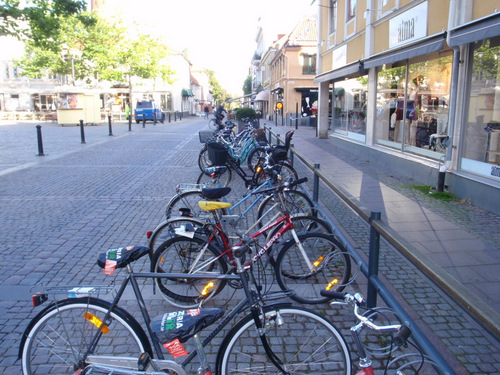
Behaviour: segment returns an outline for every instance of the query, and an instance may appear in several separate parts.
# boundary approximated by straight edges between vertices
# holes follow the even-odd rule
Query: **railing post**
[[[41,129],[42,128],[41,125],[36,125],[37,133],[38,151],[37,157],[38,156],[44,156],[43,145]]]
[[[81,139],[81,143],[84,144],[86,143],[85,140],[84,122],[83,120],[82,120],[80,120],[80,131]]]
[[[112,136],[113,136],[112,129],[112,119],[111,115],[108,115],[108,124],[109,134],[107,135]]]
[[[371,276],[378,276],[379,261],[380,245],[380,233],[376,230],[372,224],[374,220],[381,220],[381,212],[371,212],[370,219],[370,236],[369,253],[368,276],[367,304],[367,308],[372,308],[376,306],[377,302],[377,291],[371,282]]]
[[[313,202],[317,204],[319,199],[319,177],[317,173],[316,174],[316,170],[320,168],[320,164],[314,164],[314,168],[313,187]]]

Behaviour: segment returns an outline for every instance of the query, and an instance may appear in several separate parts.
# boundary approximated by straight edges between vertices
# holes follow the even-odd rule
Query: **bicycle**
[[[435,374],[444,375],[444,373],[435,362],[427,356],[413,343],[409,339],[411,335],[411,330],[393,310],[386,308],[365,308],[365,301],[360,293],[351,294],[328,290],[322,290],[321,295],[336,300],[331,302],[331,305],[345,304],[353,307],[353,312],[357,322],[350,330],[356,350],[360,370],[356,375],[375,375],[372,357],[380,358],[380,363],[383,368],[383,374],[393,374],[397,375],[408,374]],[[418,352],[409,353],[405,350],[410,345],[415,348]],[[377,324],[377,320],[382,320],[387,324]],[[395,355],[398,350],[401,354]],[[365,309],[363,313],[359,311]]]
[[[225,281],[239,282],[242,286],[243,298],[227,315],[220,308],[203,308],[166,312],[152,319],[139,286],[139,280],[148,278],[207,277],[200,275],[134,273],[132,263],[149,253],[149,248],[141,246],[115,249],[99,254],[98,264],[109,275],[112,269],[126,268],[126,275],[111,302],[98,297],[100,291],[105,291],[106,287],[80,287],[70,289],[71,296],[51,303],[31,320],[23,335],[19,350],[24,375],[55,373],[68,374],[112,374],[157,375],[163,373],[182,375],[193,373],[213,375],[204,348],[236,317],[246,313],[225,335],[220,345],[215,362],[216,373],[221,375],[247,373],[304,373],[317,374],[334,373],[349,374],[349,353],[341,333],[332,323],[317,313],[277,300],[287,297],[286,293],[262,293],[250,269],[243,266],[243,259],[250,249],[246,244],[233,249],[236,274],[212,276]],[[128,312],[118,305],[130,283],[146,329]],[[55,288],[33,296],[34,305],[38,305],[57,293],[65,292],[67,288]],[[217,326],[201,338],[204,329],[219,320]],[[168,349],[174,359],[167,359],[163,349]],[[198,358],[199,366],[197,371],[194,358]]]
[[[287,178],[292,177],[297,180],[298,175],[294,168],[290,165],[288,157],[288,150],[294,131],[289,131],[286,136],[286,142],[285,146],[280,146],[276,145],[266,150],[264,147],[258,147],[254,149],[255,153],[251,156],[252,164],[257,166],[249,171],[253,172],[251,176],[246,173],[236,159],[230,155],[230,153],[224,145],[215,142],[207,143],[208,156],[213,166],[205,169],[199,176],[196,183],[201,184],[210,183],[215,179],[224,186],[228,186],[232,179],[232,171],[235,171],[237,175],[241,178],[246,187],[251,187],[258,183],[261,178],[260,174],[255,174],[255,169],[258,166],[258,160],[266,160],[266,164],[272,165],[277,172],[281,174],[283,178]],[[217,166],[225,166],[225,169],[217,168]]]
[[[318,231],[297,233],[293,224],[304,220],[302,225],[306,227],[312,225],[314,229],[319,228],[321,220],[309,217],[292,218],[280,198],[281,212],[261,228],[250,234],[256,224],[239,237],[249,238],[255,250],[254,256],[246,263],[246,268],[261,260],[263,255],[267,256],[266,261],[260,264],[264,271],[270,263],[279,286],[282,291],[295,290],[294,295],[290,297],[298,302],[313,304],[323,303],[329,300],[319,295],[319,290],[325,287],[340,291],[350,282],[351,268],[350,258],[343,246],[333,235],[322,233]],[[222,228],[219,209],[230,207],[230,203],[213,201],[199,201],[200,207],[211,212],[214,218],[210,232],[197,232],[193,230],[170,237],[155,250],[151,263],[151,271],[160,273],[173,271],[185,274],[223,274],[234,271],[234,261],[227,235]],[[178,279],[167,278],[155,281],[157,287],[168,302],[181,307],[193,307],[221,292],[226,283],[212,280],[206,282],[188,281],[182,278]],[[220,198],[227,194],[227,188],[212,189],[212,198]],[[285,186],[284,184],[272,189],[281,197]],[[292,186],[305,181],[304,179],[289,183]],[[265,236],[265,243],[261,245],[257,241]],[[275,251],[273,245],[279,244],[280,249]],[[230,284],[231,288],[239,286]],[[289,238],[284,236],[291,233]],[[277,252],[276,260],[273,256]]]

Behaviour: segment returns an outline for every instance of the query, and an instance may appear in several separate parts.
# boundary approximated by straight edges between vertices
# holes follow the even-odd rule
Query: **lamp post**
[[[82,55],[82,51],[78,49],[72,48],[70,48],[66,45],[64,45],[62,51],[61,49],[61,54],[64,60],[70,59],[71,63],[71,69],[72,85],[75,86],[75,67],[74,62],[75,58],[80,58]]]

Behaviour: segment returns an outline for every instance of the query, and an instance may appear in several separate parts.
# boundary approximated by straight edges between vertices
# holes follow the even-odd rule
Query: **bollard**
[[[157,121],[157,118],[156,113],[153,113],[153,125],[156,125]]]
[[[296,106],[295,121],[295,128],[297,131],[298,127],[298,102],[296,102]]]
[[[143,115],[142,119],[143,127],[144,128],[145,128],[146,120],[146,118],[144,114]]]
[[[112,136],[113,136],[112,131],[112,119],[111,115],[108,115],[108,124],[109,134],[107,135]]]
[[[169,112],[168,117],[168,122],[171,123],[171,112]]]
[[[128,130],[131,131],[132,131],[132,117],[130,114],[128,117]]]
[[[174,115],[174,122],[178,121],[177,120],[177,113],[175,110]]]
[[[85,138],[84,125],[83,120],[80,120],[80,131],[81,139],[81,143],[83,144],[87,143],[85,142]]]
[[[38,148],[38,152],[37,156],[44,156],[43,145],[41,130],[41,125],[36,125],[37,133]]]
[[[370,280],[372,276],[378,276],[379,261],[380,245],[380,233],[373,227],[372,222],[375,220],[381,220],[381,212],[371,212],[370,219],[370,236],[369,253],[368,276],[368,280]],[[377,290],[370,281],[368,284],[367,297],[367,307],[372,308],[376,306],[377,302]]]

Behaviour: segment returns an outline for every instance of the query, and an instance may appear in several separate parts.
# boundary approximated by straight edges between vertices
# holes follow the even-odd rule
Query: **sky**
[[[189,59],[195,68],[205,68],[215,71],[215,76],[223,88],[233,95],[241,95],[243,83],[249,73],[250,62],[257,46],[255,39],[257,31],[258,20],[261,16],[264,28],[275,34],[287,34],[304,17],[317,9],[317,5],[311,5],[312,0],[197,0],[118,0],[124,12],[139,21],[151,35],[164,37],[166,45],[178,51],[187,50]]]

